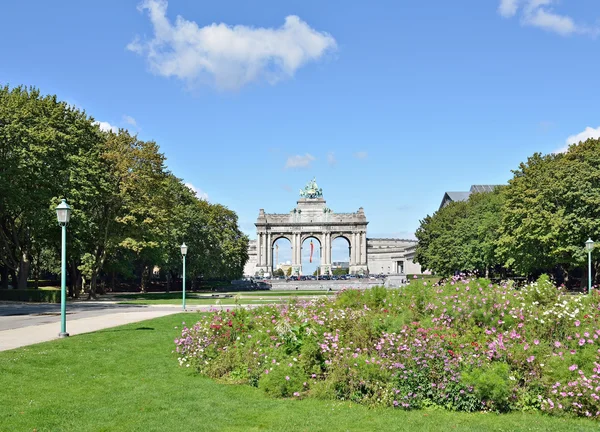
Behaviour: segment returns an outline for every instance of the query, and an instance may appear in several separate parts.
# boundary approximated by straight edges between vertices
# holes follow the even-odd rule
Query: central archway
[[[322,262],[322,252],[321,241],[315,236],[309,235],[303,239],[302,243],[301,264],[300,262],[302,275],[307,276],[314,275],[321,266]]]

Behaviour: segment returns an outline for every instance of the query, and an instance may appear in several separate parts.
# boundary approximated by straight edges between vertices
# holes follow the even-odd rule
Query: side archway
[[[271,261],[272,265],[270,269],[271,273],[276,276],[287,276],[291,274],[291,270],[293,259],[293,248],[291,239],[286,235],[277,235],[272,242],[270,250],[271,256]]]

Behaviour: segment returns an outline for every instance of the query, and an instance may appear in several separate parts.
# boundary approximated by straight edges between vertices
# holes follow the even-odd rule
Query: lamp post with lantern
[[[58,337],[68,337],[69,335],[66,331],[66,227],[70,219],[71,208],[63,198],[61,202],[56,208],[57,219],[59,224],[62,228],[61,261],[61,330]]]
[[[591,253],[594,247],[594,241],[589,238],[585,243],[585,247],[588,252],[588,294],[591,294],[592,286],[592,280],[591,259]]]
[[[187,249],[188,247],[183,243],[180,248],[183,260],[183,290],[182,305],[184,311],[185,309],[186,299],[185,295],[186,289],[186,261]]]

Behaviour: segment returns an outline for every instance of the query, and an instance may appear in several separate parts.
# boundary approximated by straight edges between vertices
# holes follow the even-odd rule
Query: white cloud
[[[498,10],[499,14],[506,18],[511,18],[520,13],[521,23],[524,25],[536,27],[565,36],[573,34],[580,34],[597,35],[600,30],[598,27],[589,27],[585,25],[576,23],[570,16],[554,12],[553,5],[559,0],[500,0],[500,4]]]
[[[186,186],[194,193],[197,198],[203,200],[208,201],[209,196],[208,195],[208,194],[199,188],[195,187],[193,184],[189,183],[185,183],[185,187]]]
[[[364,151],[360,151],[355,153],[355,157],[359,159],[366,159],[368,156],[368,152]]]
[[[98,125],[101,131],[107,132],[112,131],[113,133],[117,133],[118,132],[118,128],[117,127],[110,124],[110,123],[102,121],[95,121],[94,124]]]
[[[196,22],[177,16],[173,23],[166,17],[167,0],[145,0],[137,7],[141,11],[147,11],[154,30],[153,38],[149,40],[142,40],[137,36],[126,48],[146,57],[153,72],[161,76],[178,78],[189,84],[200,82],[212,82],[220,89],[238,89],[251,82],[263,79],[272,84],[284,78],[292,77],[297,69],[309,62],[319,59],[326,53],[337,48],[336,40],[328,33],[315,30],[297,16],[292,15],[285,17],[285,23],[279,28],[258,28],[241,25],[232,26],[222,23],[199,27]]]
[[[300,155],[289,156],[286,162],[285,168],[305,168],[309,167],[312,161],[316,158],[307,152],[304,156]]]
[[[137,127],[137,124],[136,120],[132,117],[127,115],[123,115],[123,121],[126,123],[135,127]]]
[[[329,152],[327,156],[327,161],[330,166],[334,166],[337,162],[334,152]]]
[[[498,10],[501,15],[505,17],[511,17],[515,15],[518,7],[519,0],[501,0]]]
[[[595,129],[587,126],[585,130],[575,135],[569,136],[566,140],[564,146],[554,152],[555,153],[562,153],[566,152],[571,144],[577,144],[580,142],[584,142],[589,139],[600,139],[600,127]]]

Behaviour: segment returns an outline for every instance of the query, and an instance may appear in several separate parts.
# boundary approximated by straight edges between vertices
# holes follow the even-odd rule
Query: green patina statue
[[[315,178],[313,178],[306,186],[305,188],[300,190],[300,197],[303,198],[322,198],[323,194],[322,193],[322,189],[318,187],[317,183]]]

